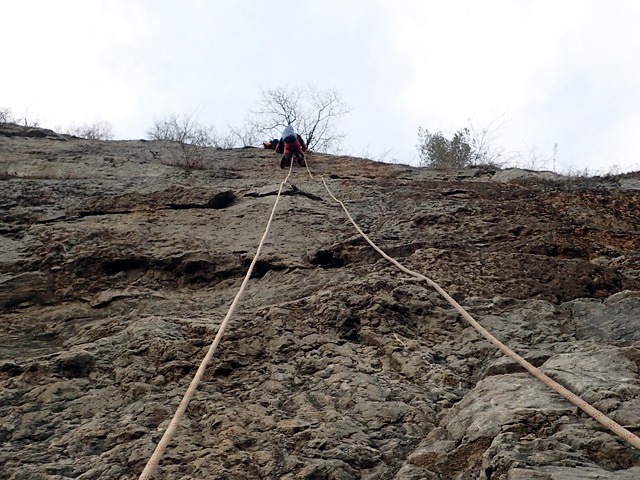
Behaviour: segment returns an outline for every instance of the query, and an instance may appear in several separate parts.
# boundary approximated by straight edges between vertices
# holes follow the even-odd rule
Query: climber
[[[280,164],[281,168],[289,167],[294,156],[295,156],[298,166],[306,166],[305,158],[304,154],[307,150],[307,146],[300,135],[295,132],[294,128],[289,124],[284,130],[280,139],[275,148],[275,152],[283,154]]]

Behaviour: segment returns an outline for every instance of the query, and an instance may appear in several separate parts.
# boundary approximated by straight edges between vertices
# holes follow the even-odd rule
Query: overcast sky
[[[337,89],[352,112],[338,126],[348,135],[343,144],[344,153],[417,165],[417,127],[449,133],[473,123],[478,127],[497,125],[495,144],[510,152],[550,159],[546,166],[552,169],[553,146],[557,144],[556,169],[640,169],[638,139],[640,131],[640,0],[441,0],[325,0],[321,1],[205,0],[32,0],[23,2],[0,0],[3,47],[0,80],[0,106],[52,128],[102,121],[110,122],[117,139],[143,138],[155,120],[171,113],[196,113],[201,123],[223,129],[243,124],[265,88],[313,86],[321,90]]]

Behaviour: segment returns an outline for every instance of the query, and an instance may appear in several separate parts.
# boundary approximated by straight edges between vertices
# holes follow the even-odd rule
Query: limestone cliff
[[[435,291],[395,269],[365,243],[318,180],[296,167],[275,214],[272,230],[244,298],[155,476],[159,479],[510,479],[640,479],[640,453],[507,359],[465,323]],[[8,479],[136,479],[166,427],[240,285],[262,235],[280,182],[286,176],[272,152],[259,149],[191,149],[200,169],[183,169],[185,152],[178,145],[143,141],[91,141],[8,126],[0,131],[0,477]],[[492,333],[536,366],[633,432],[640,432],[640,175],[570,179],[548,174],[479,168],[456,171],[438,171],[378,163],[366,159],[309,154],[313,175],[322,176],[373,240],[401,263],[436,280]]]

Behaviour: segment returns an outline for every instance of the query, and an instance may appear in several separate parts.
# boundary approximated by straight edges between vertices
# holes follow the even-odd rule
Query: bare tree
[[[11,109],[2,107],[4,108],[0,108],[0,123],[13,123],[24,127],[35,128],[40,127],[40,120],[36,118],[37,119],[29,118],[27,117],[28,110],[22,117],[14,115]]]
[[[207,146],[214,146],[216,134],[212,127],[204,127],[198,123],[197,118],[194,114],[185,114],[183,115],[171,114],[160,120],[156,120],[152,128],[146,132],[149,140],[159,140],[176,142],[184,145]]]
[[[12,113],[10,108],[6,108],[2,107],[1,109],[0,107],[0,124],[11,123],[13,118]]]
[[[498,144],[498,137],[505,125],[504,113],[485,125],[479,125],[470,119],[468,129],[471,139],[471,143],[473,147],[473,164],[485,164],[497,166],[501,166],[514,159],[514,155],[506,151],[503,147]]]
[[[253,144],[244,144],[242,139],[238,135],[234,129],[229,133],[223,134],[215,133],[213,140],[213,146],[217,148],[224,149],[230,149],[238,147],[238,143],[240,140],[241,146],[249,146]]]
[[[222,137],[221,140],[226,140],[227,147],[222,146],[222,148],[232,148],[238,145],[241,147],[257,146],[260,142],[259,137],[259,132],[257,132],[255,127],[249,120],[241,127],[237,128],[233,127],[229,127],[230,133],[227,135]]]
[[[205,127],[199,124],[195,115],[191,114],[179,115],[175,114],[171,114],[161,120],[156,120],[152,128],[146,132],[149,140],[154,140],[176,142],[180,147],[180,156],[174,159],[176,164],[183,167],[193,169],[199,169],[204,168],[204,158],[201,149],[204,147],[216,146],[218,136],[213,127]]]
[[[277,88],[277,89],[262,90],[259,109],[253,113],[264,118],[260,118],[261,123],[258,128],[263,130],[270,130],[284,127],[296,123],[300,114],[303,91],[298,89]]]
[[[519,167],[527,170],[540,171],[547,169],[549,162],[549,157],[539,152],[535,146],[533,147],[528,147],[526,153],[519,153],[515,160],[515,164]]]
[[[308,145],[309,149],[323,152],[336,151],[345,135],[338,132],[335,124],[338,119],[349,113],[348,107],[344,104],[338,90],[319,90],[313,87],[307,89],[293,88],[281,88],[262,90],[258,108],[253,112],[254,118],[251,125],[255,131],[269,138],[279,138],[283,128],[292,124]]]
[[[112,140],[114,136],[111,124],[103,121],[101,122],[97,122],[90,124],[85,123],[85,124],[78,126],[73,126],[67,129],[66,133],[70,135],[92,140]]]

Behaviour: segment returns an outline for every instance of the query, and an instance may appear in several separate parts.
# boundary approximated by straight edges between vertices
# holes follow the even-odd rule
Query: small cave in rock
[[[360,333],[361,323],[359,318],[353,315],[350,315],[338,320],[337,328],[340,338],[352,342],[356,343],[360,343]]]
[[[345,258],[342,252],[330,250],[325,250],[323,249],[316,252],[310,260],[312,264],[320,266],[324,268],[339,268],[345,266]]]
[[[201,252],[199,253],[189,253],[179,256],[164,258],[154,261],[152,266],[155,271],[156,278],[160,277],[172,281],[176,281],[183,286],[198,286],[213,285],[234,276],[242,274],[242,270],[239,265],[234,265],[230,264],[223,258],[217,258]]]
[[[113,275],[122,272],[137,270],[143,270],[148,268],[149,264],[148,260],[146,258],[136,257],[132,257],[128,258],[120,258],[102,261],[102,269],[106,275]]]
[[[251,278],[261,278],[265,276],[270,270],[280,271],[285,269],[286,267],[282,265],[275,264],[270,261],[266,260],[261,260],[259,259],[254,266],[251,276]],[[250,261],[245,262],[250,264]]]
[[[208,200],[205,206],[208,208],[218,209],[222,209],[227,207],[233,204],[236,198],[236,196],[233,191],[227,190],[216,194]]]
[[[202,259],[197,260],[189,260],[184,262],[171,271],[173,275],[182,279],[187,283],[192,285],[197,284],[207,284],[216,283],[230,276],[225,271],[217,269],[216,264],[210,261]]]
[[[211,270],[213,266],[211,262],[203,260],[198,260],[200,261],[195,261],[185,262],[182,270],[185,275],[193,275],[201,273],[205,273]]]
[[[221,363],[213,370],[213,375],[218,376],[228,377],[235,370],[242,367],[244,365],[232,359],[230,361]]]

